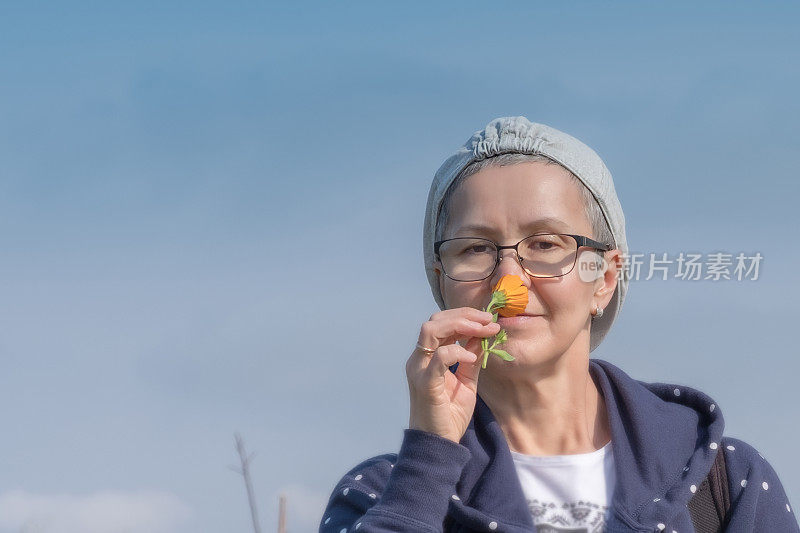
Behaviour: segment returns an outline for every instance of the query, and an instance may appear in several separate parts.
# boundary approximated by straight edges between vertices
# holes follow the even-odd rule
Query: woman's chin
[[[552,339],[548,332],[539,328],[528,328],[527,332],[523,327],[516,331],[509,328],[507,342],[496,346],[505,351],[515,358],[515,362],[508,362],[513,366],[530,364],[537,365],[550,358],[553,352]]]

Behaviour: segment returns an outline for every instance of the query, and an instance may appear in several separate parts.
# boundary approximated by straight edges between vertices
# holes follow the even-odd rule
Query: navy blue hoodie
[[[589,369],[604,398],[610,422],[617,479],[605,532],[644,532],[689,533],[694,531],[687,504],[710,470],[719,446],[725,454],[731,505],[728,533],[799,533],[800,529],[777,473],[755,448],[743,441],[723,435],[724,421],[720,408],[706,394],[686,386],[661,383],[647,383],[633,379],[613,364],[599,359],[589,359]],[[320,533],[457,532],[494,532],[519,533],[536,531],[506,440],[490,409],[478,395],[475,411],[460,444],[425,431],[405,429],[399,453],[382,454],[362,462],[343,476],[333,491],[320,523]]]

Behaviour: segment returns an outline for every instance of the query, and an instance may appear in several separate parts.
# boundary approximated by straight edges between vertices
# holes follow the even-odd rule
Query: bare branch
[[[255,454],[251,454],[248,458],[245,448],[243,440],[240,434],[237,431],[235,434],[236,448],[240,458],[241,468],[239,472],[244,478],[254,529],[254,533],[261,533],[261,530],[258,518],[254,492],[250,475],[249,464]]]

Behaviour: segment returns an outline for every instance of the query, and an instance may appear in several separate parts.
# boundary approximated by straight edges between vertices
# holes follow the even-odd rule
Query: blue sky
[[[790,3],[528,3],[429,3],[97,2],[4,2],[0,7],[0,282],[0,418],[1,422],[0,533],[29,529],[62,533],[111,530],[196,532],[245,531],[250,528],[243,483],[227,466],[235,464],[234,431],[257,453],[252,469],[264,530],[275,527],[279,493],[288,494],[290,532],[314,531],[333,485],[344,472],[366,457],[397,450],[409,417],[404,365],[422,322],[436,309],[422,267],[421,232],[428,186],[443,158],[494,117],[519,114],[568,132],[595,148],[611,169],[623,208],[632,252],[760,252],[764,257],[758,281],[632,281],[621,316],[594,356],[611,361],[636,378],[698,387],[716,400],[726,419],[726,434],[750,442],[774,465],[795,508],[800,505],[800,465],[792,459],[797,440],[798,350],[793,338],[800,295],[797,279],[798,123],[800,82],[798,7]],[[93,508],[91,524],[80,516]]]

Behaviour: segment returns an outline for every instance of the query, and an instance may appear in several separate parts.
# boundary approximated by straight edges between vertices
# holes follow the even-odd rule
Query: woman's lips
[[[542,317],[542,315],[534,315],[522,314],[511,317],[506,317],[498,316],[497,322],[503,327],[513,326],[525,324],[529,323]]]

